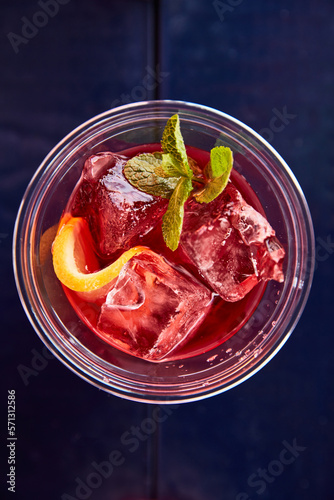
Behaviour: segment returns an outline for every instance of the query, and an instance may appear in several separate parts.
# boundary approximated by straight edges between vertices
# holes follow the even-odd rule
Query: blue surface
[[[334,268],[334,174],[333,166],[334,98],[333,31],[334,5],[330,0],[289,0],[218,1],[194,0],[154,1],[74,0],[59,2],[59,9],[30,39],[14,48],[8,37],[9,32],[21,35],[25,17],[32,21],[41,8],[35,1],[1,1],[0,164],[1,359],[1,445],[4,455],[1,469],[2,498],[64,500],[65,493],[72,497],[99,500],[141,500],[153,497],[154,487],[150,483],[150,444],[158,435],[143,434],[131,445],[124,439],[149,417],[149,406],[112,397],[88,385],[55,360],[46,358],[46,352],[26,318],[16,293],[11,264],[11,239],[16,212],[28,181],[49,150],[64,136],[82,122],[116,104],[160,97],[193,101],[225,111],[263,134],[287,161],[299,181],[309,203],[315,226],[317,257],[314,283],[306,309],[292,336],[275,358],[254,377],[231,391],[211,399],[170,408],[160,431],[158,500],[228,500],[265,499],[332,500],[334,496],[333,465],[333,385],[334,345],[332,324]],[[15,389],[17,407],[16,496],[7,491],[6,402],[8,389]],[[105,462],[115,449],[119,462],[96,489],[76,492],[77,478],[85,481],[94,471],[93,463]],[[270,122],[276,110],[290,114],[282,132],[270,134]],[[147,88],[145,77],[155,71],[157,84]],[[35,371],[23,383],[22,366]],[[295,451],[284,452],[295,444]]]

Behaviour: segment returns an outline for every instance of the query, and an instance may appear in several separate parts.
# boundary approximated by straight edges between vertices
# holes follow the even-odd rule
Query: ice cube
[[[159,197],[153,197],[133,187],[126,179],[123,173],[123,167],[127,160],[125,157],[108,152],[104,152],[90,157],[85,163],[82,176],[71,211],[73,215],[86,216],[99,254],[103,257],[109,257],[120,249],[126,249],[136,244],[139,236],[147,233],[158,223],[166,209],[168,201]]]
[[[209,204],[200,204],[192,200],[187,204],[181,240],[181,247],[188,257],[197,268],[211,288],[225,300],[233,302],[241,299],[260,281],[274,279],[278,281],[283,281],[282,263],[285,253],[283,248],[275,236],[275,232],[265,218],[245,201],[233,184],[229,183],[221,195]]]
[[[113,344],[134,355],[153,361],[170,358],[176,349],[191,338],[195,331],[209,311],[212,299],[212,292],[186,271],[174,269],[165,259],[149,250],[128,261],[113,284],[102,307],[97,327],[101,335]]]

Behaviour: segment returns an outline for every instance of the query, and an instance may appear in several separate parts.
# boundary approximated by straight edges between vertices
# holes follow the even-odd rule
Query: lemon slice
[[[148,250],[145,246],[136,246],[126,251],[113,263],[103,269],[99,269],[98,261],[93,250],[93,244],[91,234],[87,223],[82,217],[69,217],[67,214],[60,223],[58,231],[52,247],[54,271],[59,280],[67,287],[72,290],[78,292],[88,292],[100,289],[118,276],[123,266],[134,256]]]

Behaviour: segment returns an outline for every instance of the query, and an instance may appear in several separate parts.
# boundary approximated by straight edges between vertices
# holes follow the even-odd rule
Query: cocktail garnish
[[[168,121],[163,132],[161,143],[162,153],[150,153],[137,155],[129,160],[124,167],[124,175],[133,186],[149,194],[170,199],[167,210],[163,217],[162,230],[165,243],[173,252],[178,246],[183,224],[184,205],[192,192],[195,199],[200,203],[208,203],[215,199],[223,190],[227,184],[233,164],[233,155],[230,148],[221,146],[213,148],[210,153],[210,161],[204,171],[204,177],[199,178],[194,175],[193,168],[193,162],[188,158],[183,138],[181,133],[179,116],[175,114]],[[202,188],[194,190],[194,186],[199,184],[203,184]]]
[[[123,266],[135,255],[147,250],[147,248],[142,246],[137,246],[126,251],[114,262],[105,268],[99,270],[99,264],[94,253],[91,237],[87,222],[81,217],[71,217],[65,219],[65,222],[60,222],[59,229],[52,248],[54,271],[59,280],[66,286],[72,290],[78,292],[88,292],[99,289],[110,282],[118,276]]]

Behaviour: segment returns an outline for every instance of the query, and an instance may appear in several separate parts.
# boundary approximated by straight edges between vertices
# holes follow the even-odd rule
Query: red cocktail
[[[109,344],[129,354],[151,361],[179,360],[204,353],[221,344],[235,333],[249,320],[259,303],[268,280],[284,281],[282,268],[285,252],[275,235],[253,190],[241,175],[232,170],[231,180],[223,179],[222,184],[209,198],[207,202],[198,201],[198,192],[203,199],[203,190],[214,190],[219,180],[208,180],[208,168],[213,168],[209,152],[190,147],[183,151],[191,168],[190,174],[193,181],[190,194],[182,207],[182,220],[177,243],[172,248],[168,241],[164,241],[164,219],[171,195],[165,196],[165,178],[172,180],[171,194],[177,183],[175,177],[179,172],[174,160],[170,164],[172,177],[161,177],[156,175],[157,168],[161,168],[163,158],[171,159],[161,146],[157,144],[144,145],[116,153],[101,152],[91,156],[84,162],[82,175],[69,200],[60,224],[60,234],[64,223],[73,226],[73,253],[80,254],[82,274],[78,283],[68,265],[69,280],[64,271],[66,257],[62,243],[54,250],[64,291],[77,314],[92,331]],[[95,274],[98,279],[105,269],[134,249],[136,253],[125,260],[112,277],[97,284],[91,282]],[[230,153],[229,149],[222,146],[214,149],[214,153],[225,155]],[[218,170],[225,161],[223,156],[218,159]],[[175,114],[177,131],[180,135],[178,118]],[[136,179],[132,182],[133,167]],[[85,284],[86,273],[90,282]]]

